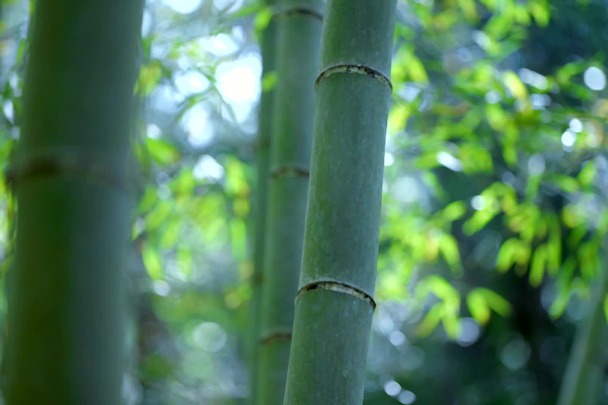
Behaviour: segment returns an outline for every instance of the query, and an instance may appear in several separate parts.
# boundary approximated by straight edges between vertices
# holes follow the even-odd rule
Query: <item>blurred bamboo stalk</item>
[[[268,204],[262,292],[262,315],[259,342],[259,356],[258,405],[282,405],[286,380],[293,321],[294,301],[298,286],[304,233],[314,109],[314,82],[319,66],[323,0],[280,0],[277,5],[275,17],[278,31],[276,62],[276,84],[274,98],[274,111],[268,192]]]
[[[136,62],[144,1],[100,0],[41,0],[36,2],[25,78],[23,122],[15,156],[6,178],[15,192],[18,207],[15,263],[10,275],[6,402],[12,405],[48,404],[53,405],[104,405],[121,403],[121,390],[126,362],[124,324],[126,308],[125,271],[133,203],[129,171],[132,167],[130,141],[134,86],[138,71]]]

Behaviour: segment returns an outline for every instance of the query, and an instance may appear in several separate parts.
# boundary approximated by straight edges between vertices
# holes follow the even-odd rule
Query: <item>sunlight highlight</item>
[[[204,107],[199,104],[194,106],[185,113],[182,122],[187,134],[188,141],[192,146],[199,147],[205,146],[211,142],[214,134],[213,127],[210,121],[208,112]]]
[[[194,177],[200,179],[215,180],[213,181],[221,180],[224,176],[225,172],[223,167],[210,155],[203,155],[197,162],[194,167],[193,170]]]
[[[182,14],[188,14],[193,12],[201,6],[202,0],[163,0],[163,3],[170,7],[175,11]]]
[[[606,86],[606,77],[603,71],[596,67],[593,66],[589,68],[584,72],[584,81],[585,85],[591,89],[597,91],[603,90]]]
[[[225,62],[219,65],[216,73],[217,83],[217,88],[222,96],[231,106],[235,115],[236,121],[242,123],[248,117],[254,104],[260,95],[261,89],[260,83],[261,67],[261,63],[258,55],[249,55],[242,58],[229,62]]]
[[[231,35],[222,33],[214,36],[201,38],[197,41],[199,45],[202,49],[219,57],[225,57],[232,54],[238,50],[238,45]]]

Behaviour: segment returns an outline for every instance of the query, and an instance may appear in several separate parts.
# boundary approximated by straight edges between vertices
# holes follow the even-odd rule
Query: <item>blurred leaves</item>
[[[377,297],[380,303],[402,302],[407,309],[391,318],[412,341],[422,338],[436,345],[436,328],[457,343],[466,332],[464,318],[488,329],[487,341],[502,342],[521,322],[520,297],[513,291],[512,274],[542,298],[541,312],[563,327],[577,318],[564,316],[589,294],[589,287],[602,268],[603,243],[608,233],[604,132],[608,106],[604,91],[591,90],[584,80],[589,67],[606,66],[605,50],[591,44],[604,42],[602,20],[594,20],[592,3],[539,0],[453,0],[440,2],[400,2],[392,71],[393,102],[389,117],[378,267]],[[137,156],[143,167],[134,237],[138,243],[146,282],[137,283],[138,292],[153,295],[152,306],[188,362],[159,354],[169,346],[167,339],[140,362],[141,379],[154,382],[170,375],[180,383],[171,383],[202,403],[214,403],[198,396],[206,388],[243,380],[238,341],[243,338],[249,301],[251,265],[248,251],[252,212],[250,204],[254,174],[255,112],[240,117],[239,106],[223,98],[218,80],[223,64],[258,52],[255,38],[271,21],[273,11],[258,1],[239,3],[204,0],[192,13],[180,14],[163,2],[148,2],[147,21],[150,25],[142,43],[142,63],[135,91],[141,101],[141,121],[134,130]],[[19,123],[22,60],[28,51],[20,28],[27,16],[5,22],[3,41],[1,157],[8,162]],[[553,403],[516,395],[515,371],[503,369],[475,376],[476,382],[453,389],[463,394],[458,403]],[[201,354],[200,324],[232,335],[217,355]],[[0,185],[1,231],[7,236],[13,214],[7,188]],[[549,338],[533,356],[551,353],[537,369],[550,365],[562,373]],[[432,386],[431,376],[458,369],[456,365],[432,369],[431,352],[425,362],[424,387]],[[260,83],[261,91],[270,91],[276,83],[276,73],[266,73]],[[381,372],[392,377],[411,371],[407,362]],[[531,368],[521,367],[526,394],[535,392],[528,378]],[[509,392],[497,400],[479,381]],[[396,363],[411,342],[398,345],[402,351],[384,361]],[[426,401],[421,387],[419,403],[441,402],[437,395]],[[512,317],[497,329],[490,329],[502,317]],[[225,397],[245,395],[233,387]],[[526,302],[526,315],[533,317],[532,302]],[[9,263],[8,252],[2,251],[3,267]],[[198,124],[194,129],[185,124],[188,118]],[[383,398],[395,402],[379,387]],[[207,137],[196,137],[211,127]],[[408,374],[408,385],[417,375]],[[535,333],[550,333],[533,327]]]
[[[436,326],[441,322],[447,334],[452,338],[456,338],[460,330],[459,318],[460,306],[460,293],[445,279],[439,276],[432,276],[425,279],[420,285],[417,290],[418,295],[425,297],[430,294],[440,300],[433,304],[417,327],[416,332],[418,336],[426,336],[431,333]]]
[[[476,288],[467,294],[467,306],[469,311],[473,317],[479,324],[484,325],[490,320],[491,310],[502,316],[506,316],[510,314],[511,310],[511,306],[506,299],[505,299],[492,290],[485,288]]]

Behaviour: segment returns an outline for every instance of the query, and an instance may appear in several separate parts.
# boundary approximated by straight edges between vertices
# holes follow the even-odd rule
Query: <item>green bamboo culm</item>
[[[601,268],[587,315],[578,328],[570,353],[570,357],[563,378],[558,399],[558,405],[594,405],[600,403],[606,364],[606,354],[605,343],[608,336],[608,330],[604,307],[604,300],[608,291],[608,273]]]
[[[391,97],[390,70],[395,8],[395,0],[328,0],[326,8],[320,74],[316,82],[315,122],[302,272],[297,297],[285,405],[354,405],[362,403],[365,374],[365,363],[374,304],[373,295],[375,283],[386,123]]]
[[[258,381],[258,339],[260,331],[261,311],[261,292],[262,288],[265,245],[268,179],[270,160],[270,148],[272,137],[272,131],[274,96],[274,86],[270,85],[275,74],[275,68],[277,33],[276,22],[274,17],[263,30],[260,37],[260,43],[262,62],[262,90],[258,115],[258,133],[256,153],[257,173],[257,180],[254,200],[255,218],[252,287],[252,296],[250,308],[251,314],[249,318],[250,326],[250,383],[249,404],[256,404]],[[262,12],[273,12],[277,0],[266,0],[264,4],[265,8]]]
[[[7,179],[16,196],[17,204],[15,263],[10,276],[6,403],[12,405],[97,405],[120,404],[125,362],[124,322],[126,309],[125,274],[132,211],[130,139],[134,86],[137,75],[137,57],[143,7],[142,0],[38,0],[33,20],[23,96],[24,106],[20,139]]]
[[[258,405],[282,404],[286,379],[293,321],[294,301],[297,292],[302,253],[313,125],[314,101],[314,81],[319,69],[323,0],[280,0],[275,16],[278,32],[276,63],[277,71],[274,104],[274,118],[272,131],[271,162],[269,177],[263,290],[262,299],[262,321],[259,342],[259,354]]]

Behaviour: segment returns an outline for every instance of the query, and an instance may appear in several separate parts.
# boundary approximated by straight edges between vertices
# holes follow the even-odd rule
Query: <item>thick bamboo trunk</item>
[[[7,177],[14,188],[18,204],[15,266],[11,271],[11,289],[9,300],[7,405],[71,405],[119,404],[124,365],[125,267],[129,238],[132,200],[130,190],[130,125],[134,83],[137,73],[136,58],[143,2],[118,0],[37,0],[25,79],[23,124],[14,162]]]
[[[273,132],[269,186],[262,310],[262,324],[260,338],[260,367],[258,405],[282,404],[286,378],[294,308],[294,300],[298,285],[304,229],[313,120],[314,100],[314,80],[318,70],[322,21],[322,0],[281,0],[275,17],[278,25],[277,68],[277,81],[275,91]]]
[[[366,356],[374,304],[373,296],[375,280],[386,123],[390,103],[391,85],[389,79],[394,20],[395,0],[330,0],[327,5],[321,62],[321,71],[316,83],[317,92],[310,186],[302,270],[297,301],[285,405],[354,405],[362,403]]]

